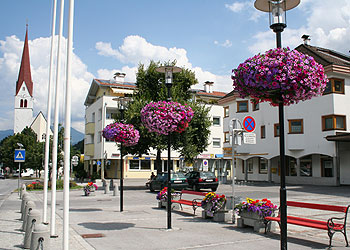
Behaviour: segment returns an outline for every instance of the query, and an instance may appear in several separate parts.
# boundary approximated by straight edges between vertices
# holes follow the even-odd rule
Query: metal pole
[[[172,228],[171,223],[171,171],[170,167],[171,155],[171,135],[169,132],[168,137],[168,149],[167,147],[168,153],[167,170],[168,174],[167,179],[168,184],[167,191],[167,195],[168,199],[167,200],[167,229],[171,229]],[[167,85],[168,101],[172,100],[171,99],[171,92],[170,94],[171,85],[169,84]]]
[[[54,133],[53,139],[52,154],[52,167],[51,190],[51,211],[50,236],[54,238],[58,237],[56,234],[55,226],[56,218],[56,189],[57,167],[57,157],[58,137],[58,133],[59,111],[59,87],[61,79],[61,61],[60,57],[61,51],[61,41],[63,30],[64,8],[64,0],[61,0],[60,10],[59,33],[58,41],[57,60],[56,80],[55,97]]]
[[[64,189],[63,193],[64,197],[63,216],[63,250],[69,250],[69,190],[70,168],[70,162],[71,164],[70,155],[70,151],[71,119],[71,73],[73,41],[73,29],[74,7],[74,0],[69,0],[69,10],[68,29],[67,52],[66,78],[66,94],[65,117],[64,144]]]
[[[281,244],[281,250],[287,250],[287,209],[286,198],[287,196],[285,182],[285,177],[286,173],[285,166],[285,149],[284,126],[284,111],[283,98],[280,94],[279,103],[279,123],[280,133],[279,137],[280,147],[280,164],[281,168],[280,175],[280,206],[281,226],[280,224],[281,232],[280,236]],[[283,31],[283,27],[282,30],[278,29],[279,30],[274,30],[276,34],[276,38],[277,48],[282,48],[281,41],[281,32]]]
[[[48,187],[48,173],[49,159],[50,154],[49,152],[50,136],[51,116],[51,104],[53,75],[54,75],[53,71],[54,55],[53,56],[54,48],[55,29],[56,23],[56,12],[57,0],[53,0],[52,27],[51,42],[50,59],[49,82],[48,90],[47,111],[47,119],[46,130],[45,147],[45,151],[44,174],[44,181],[43,204],[43,222],[44,224],[48,224],[47,215],[47,207]]]
[[[120,165],[121,169],[120,184],[120,212],[124,211],[123,210],[123,170],[124,166],[123,161],[123,143],[121,143],[120,148]],[[121,118],[122,122],[124,118],[124,111],[125,110],[121,109]]]
[[[20,195],[20,184],[21,170],[21,166],[19,161],[19,168],[18,183],[18,195]]]

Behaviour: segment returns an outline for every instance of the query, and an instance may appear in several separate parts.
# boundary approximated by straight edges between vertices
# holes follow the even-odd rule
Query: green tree
[[[126,153],[141,155],[148,154],[151,148],[156,149],[157,153],[157,157],[156,166],[158,172],[161,169],[160,164],[160,153],[167,148],[167,136],[150,133],[143,125],[141,121],[140,112],[145,105],[151,101],[167,100],[167,90],[164,84],[164,74],[155,71],[162,64],[151,61],[147,68],[142,64],[139,65],[136,82],[137,90],[125,113],[125,121],[134,125],[140,132],[140,139],[137,145],[130,147],[124,147]],[[174,132],[171,136],[171,145],[174,150],[178,150],[186,162],[192,162],[195,157],[206,149],[210,132],[209,128],[211,123],[208,115],[209,109],[202,104],[194,101],[190,90],[191,86],[197,83],[194,72],[187,69],[182,69],[182,71],[173,75],[173,85],[171,91],[172,100],[183,104],[186,103],[190,105],[195,114],[186,131],[180,134]],[[170,64],[175,65],[176,61]]]
[[[14,155],[15,149],[18,149],[20,147],[16,143],[21,143],[26,151],[25,158],[25,162],[20,164],[22,169],[31,168],[35,170],[42,170],[42,162],[44,155],[43,148],[45,144],[37,141],[37,136],[33,130],[27,127],[23,131],[12,136],[9,136],[3,139],[0,143],[0,156],[1,160],[5,167],[9,167],[12,171],[13,170],[18,168],[18,163],[14,163]]]

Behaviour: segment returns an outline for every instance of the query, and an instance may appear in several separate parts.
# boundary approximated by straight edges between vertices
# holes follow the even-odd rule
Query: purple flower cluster
[[[205,197],[201,202],[201,207],[206,210],[207,213],[211,216],[213,216],[214,213],[220,210],[224,206],[226,202],[226,198],[225,195],[219,195],[214,192],[208,192]]]
[[[104,138],[115,141],[116,142],[123,143],[123,146],[132,146],[137,144],[139,140],[140,136],[138,130],[134,128],[134,126],[130,124],[117,123],[113,123],[108,125],[103,129],[102,134]]]
[[[277,206],[273,204],[270,200],[266,199],[267,198],[260,200],[255,200],[247,198],[247,202],[242,202],[236,205],[235,208],[236,212],[239,214],[244,211],[250,211],[258,214],[262,217],[269,216],[271,216],[274,211],[277,210]]]
[[[287,106],[291,104],[310,99],[315,96],[322,95],[328,81],[325,75],[323,66],[317,63],[313,57],[303,54],[295,50],[291,50],[288,48],[276,48],[268,51],[264,54],[259,54],[247,60],[239,65],[237,69],[232,70],[232,75],[234,90],[238,92],[242,98],[249,96],[257,101],[268,101],[274,106],[278,105],[279,101],[279,97],[282,93],[283,104]]]
[[[167,135],[172,132],[177,132],[181,133],[188,127],[188,123],[192,120],[194,114],[192,108],[187,105],[181,105],[180,103],[174,102],[159,101],[157,102],[152,102],[143,107],[141,111],[141,118],[142,122],[147,129],[151,132],[155,132],[159,134]]]

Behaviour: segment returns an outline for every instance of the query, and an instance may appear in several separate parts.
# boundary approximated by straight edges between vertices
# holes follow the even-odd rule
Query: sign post
[[[20,185],[21,171],[21,167],[20,163],[23,162],[25,162],[25,149],[21,149],[21,148],[19,149],[15,149],[14,160],[14,162],[18,162],[19,166],[18,184],[18,194],[20,194]],[[24,145],[20,144],[17,144],[21,147]]]

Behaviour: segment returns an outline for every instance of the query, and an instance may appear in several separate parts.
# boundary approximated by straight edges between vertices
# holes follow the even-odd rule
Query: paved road
[[[11,192],[17,188],[18,183],[16,179],[0,179],[0,209],[5,199],[9,196]]]
[[[230,222],[226,223],[219,223],[206,219],[201,219],[199,208],[194,216],[191,207],[187,207],[182,211],[173,211],[172,216],[172,230],[167,230],[167,215],[166,210],[157,208],[156,193],[152,193],[143,188],[145,180],[125,180],[126,189],[124,195],[124,211],[119,213],[119,196],[113,196],[111,192],[105,195],[102,189],[97,190],[93,196],[83,196],[83,191],[72,191],[70,195],[70,204],[71,250],[84,249],[110,250],[117,249],[160,249],[206,249],[210,250],[241,249],[280,249],[278,229],[274,232],[267,235],[254,233],[251,228],[238,228]],[[307,201],[327,204],[332,203],[343,205],[350,205],[350,187],[289,186],[288,187],[288,200]],[[326,231],[288,225],[288,250],[327,249],[328,239]],[[279,186],[263,183],[251,185],[236,185],[236,195],[243,197],[249,197],[254,199],[269,198],[278,205],[279,198]],[[60,249],[62,239],[63,193],[57,192],[57,231],[60,236],[53,240],[54,245],[50,250]],[[11,233],[11,229],[6,227],[5,223],[1,224],[1,213],[0,214],[0,240],[10,234],[12,238],[5,249],[18,249],[21,243],[19,236]],[[6,206],[0,209],[0,213],[7,212],[7,219],[13,221],[14,227],[16,220],[10,216],[19,216],[18,212],[13,213],[9,211],[19,204],[16,194],[12,194],[6,202]],[[300,215],[302,213],[311,218],[328,217],[332,214],[316,211],[310,211],[302,212],[297,209],[289,209],[288,213]],[[345,247],[344,239],[341,234],[335,234],[333,250],[350,249]],[[230,194],[232,189],[231,185],[221,185],[216,193]],[[42,192],[31,192],[32,197],[36,201],[37,207],[41,207]],[[82,241],[81,235],[92,236]]]

